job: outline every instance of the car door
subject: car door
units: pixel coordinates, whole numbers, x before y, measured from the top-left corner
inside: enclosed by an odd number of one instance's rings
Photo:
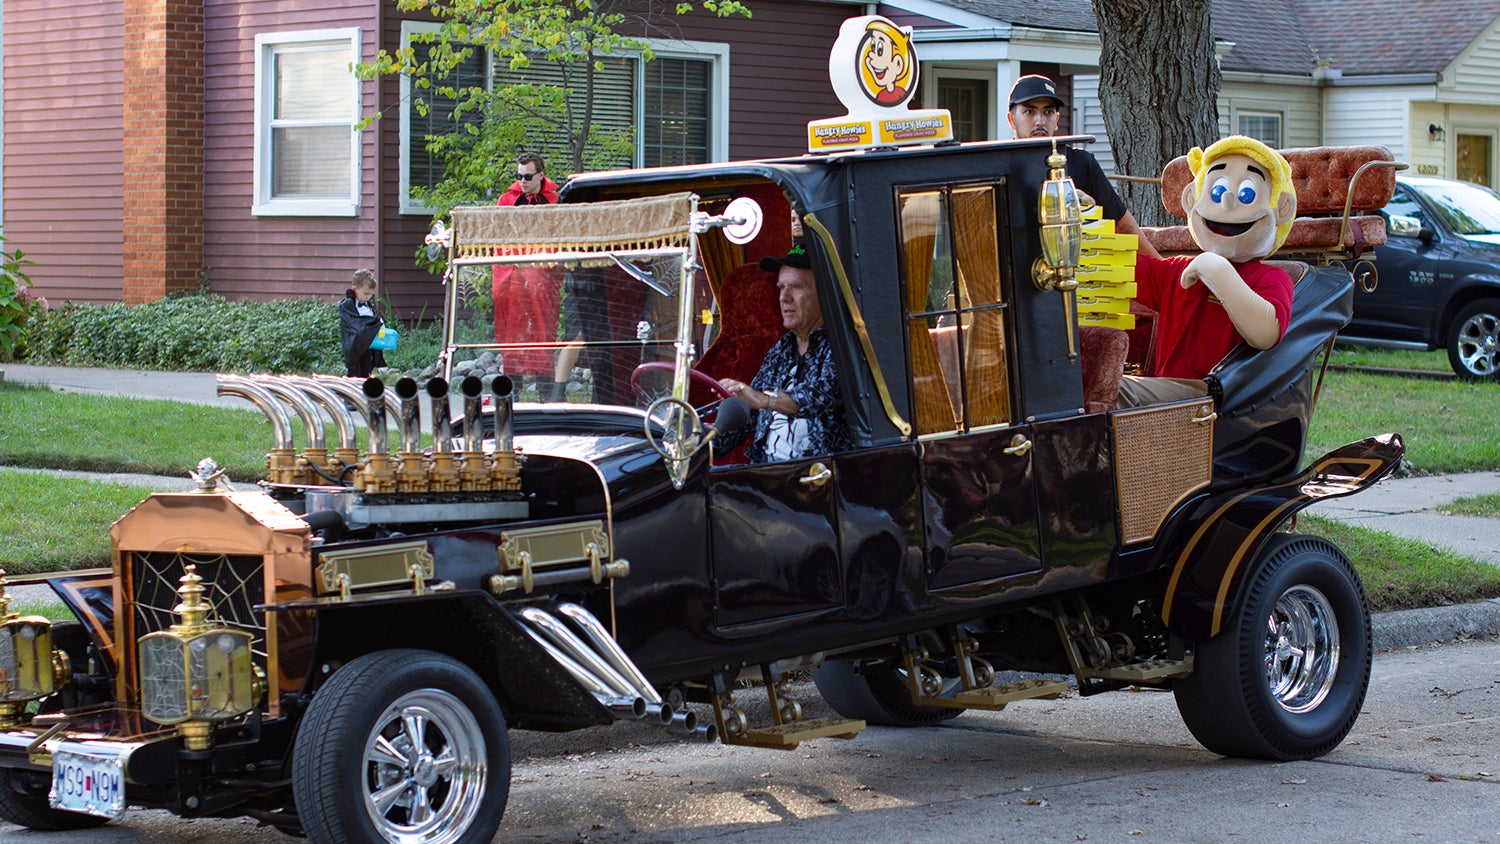
[[[1445,250],[1442,234],[1432,215],[1409,187],[1398,184],[1391,202],[1381,211],[1387,222],[1387,243],[1376,248],[1375,266],[1377,270],[1376,287],[1372,292],[1356,294],[1352,322],[1346,333],[1353,336],[1411,342],[1427,342],[1432,313],[1436,305],[1438,258]],[[1405,226],[1392,224],[1392,217],[1417,220],[1430,235],[1425,239]]]
[[[757,465],[716,467],[710,472],[708,501],[716,620],[722,634],[735,635],[735,629],[755,625],[745,635],[763,632],[764,626],[754,623],[792,617],[805,621],[806,614],[840,609],[843,599],[836,506],[838,483],[835,462],[830,456]]]

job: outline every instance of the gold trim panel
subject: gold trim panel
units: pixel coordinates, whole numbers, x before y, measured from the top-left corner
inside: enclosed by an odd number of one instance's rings
[[[321,594],[338,594],[346,598],[354,590],[411,585],[418,576],[424,581],[435,578],[435,563],[425,541],[415,541],[396,545],[385,545],[373,548],[326,553],[317,569]]]
[[[1130,544],[1153,539],[1170,510],[1195,492],[1208,486],[1212,477],[1213,435],[1213,400],[1206,397],[1200,400],[1113,412],[1111,416],[1116,447],[1115,464],[1116,489],[1119,506],[1121,544]]]

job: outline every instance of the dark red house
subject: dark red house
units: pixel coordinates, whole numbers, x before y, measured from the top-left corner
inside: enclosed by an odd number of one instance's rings
[[[3,235],[37,263],[30,270],[36,293],[52,302],[142,302],[203,284],[232,299],[341,294],[354,268],[376,267],[401,316],[409,319],[436,301],[437,281],[412,263],[431,216],[409,200],[407,185],[431,178],[419,123],[397,77],[358,82],[348,66],[399,46],[421,22],[404,19],[393,0],[32,0],[3,10],[4,99]],[[636,129],[636,164],[777,156],[805,152],[807,120],[842,113],[826,81],[827,55],[843,18],[866,13],[867,4],[842,0],[751,0],[752,18],[719,19],[703,13],[670,19],[670,30],[648,32],[659,62],[619,62],[605,117]],[[661,127],[693,125],[664,148]],[[360,132],[353,127],[378,109],[384,117]]]

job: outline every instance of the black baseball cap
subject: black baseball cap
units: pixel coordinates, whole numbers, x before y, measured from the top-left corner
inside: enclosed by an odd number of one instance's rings
[[[1020,77],[1013,86],[1010,92],[1009,103],[1012,107],[1018,104],[1041,98],[1049,98],[1055,100],[1060,107],[1066,105],[1059,94],[1056,84],[1048,77],[1033,74]]]
[[[780,258],[769,256],[763,257],[758,264],[762,270],[773,273],[778,272],[782,266],[790,266],[796,268],[811,269],[810,257],[804,244],[798,243],[793,245],[787,254]]]

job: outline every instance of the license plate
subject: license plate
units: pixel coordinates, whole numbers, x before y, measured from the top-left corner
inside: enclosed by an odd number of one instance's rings
[[[114,819],[121,818],[125,809],[125,786],[122,760],[118,756],[107,752],[95,752],[75,747],[59,746],[53,753],[53,780],[49,801],[53,808]]]

